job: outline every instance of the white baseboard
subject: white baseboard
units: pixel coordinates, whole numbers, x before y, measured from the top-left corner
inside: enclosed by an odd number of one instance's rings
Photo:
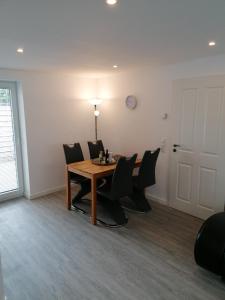
[[[62,185],[57,187],[48,189],[34,194],[28,195],[24,195],[30,200],[31,200],[44,196],[61,191],[65,190],[65,185]],[[166,205],[168,206],[168,202],[167,199],[158,197],[154,195],[153,196],[150,192],[146,192],[146,195],[147,199],[151,200],[155,202],[157,202],[161,204]]]
[[[30,200],[31,200],[44,196],[57,192],[61,191],[65,189],[65,185],[63,185],[53,188],[48,189],[40,192],[25,196]]]
[[[30,193],[28,191],[24,191],[24,196],[26,199],[30,199]]]
[[[157,202],[164,205],[168,206],[168,203],[167,199],[158,197],[154,195],[150,194],[152,193],[146,192],[146,195],[147,199],[151,200],[155,202]]]

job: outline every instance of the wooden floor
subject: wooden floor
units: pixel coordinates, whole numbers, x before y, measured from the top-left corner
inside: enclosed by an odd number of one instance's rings
[[[193,257],[193,247],[196,234],[202,222],[195,218],[158,204],[153,204],[153,211],[147,215],[139,215],[129,214],[130,218],[128,225],[124,228],[116,229],[108,229],[101,226],[92,226],[86,216],[66,210],[64,204],[64,193],[58,193],[36,200],[30,201],[22,199],[0,204],[0,249],[2,254],[3,272],[8,300],[50,300],[54,299],[69,300],[122,300],[181,299],[190,300],[225,299],[225,285],[221,282],[219,277],[199,268],[195,263]]]

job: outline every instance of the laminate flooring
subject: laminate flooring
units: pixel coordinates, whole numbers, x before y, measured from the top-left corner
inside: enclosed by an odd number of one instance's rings
[[[10,201],[0,204],[0,248],[2,259],[4,283],[8,300],[105,300],[155,300],[159,299],[200,300],[208,300],[225,299],[225,285],[219,277],[197,266],[194,261],[193,252],[195,237],[203,221],[157,203],[152,203],[153,210],[146,215],[134,214],[129,213],[129,222],[126,227],[114,229],[107,228],[100,225],[96,226],[91,225],[87,216],[66,209],[64,204],[65,192],[60,192],[31,201],[23,199]]]

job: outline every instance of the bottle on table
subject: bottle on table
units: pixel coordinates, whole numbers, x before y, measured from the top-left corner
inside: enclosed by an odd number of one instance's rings
[[[99,154],[99,162],[101,163],[103,160],[103,151],[100,151]]]
[[[110,164],[113,160],[113,152],[109,152],[109,162]]]
[[[106,149],[105,158],[105,163],[109,163],[109,153],[108,149]]]

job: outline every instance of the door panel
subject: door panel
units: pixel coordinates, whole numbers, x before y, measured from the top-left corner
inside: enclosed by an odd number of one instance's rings
[[[191,184],[192,172],[192,166],[183,163],[179,163],[178,170],[178,181],[177,198],[182,201],[190,202],[191,200],[191,190],[192,182]]]
[[[181,121],[180,140],[180,144],[185,144],[185,148],[191,150],[193,146],[193,142],[194,135],[193,137],[195,122],[195,118],[197,103],[197,90],[195,89],[186,89],[188,90],[184,90],[182,100],[182,113],[180,121]]]
[[[205,103],[201,103],[203,104],[203,108],[205,111],[203,130],[204,134],[203,135],[203,146],[202,148],[203,152],[207,153],[216,154],[218,153],[218,148],[220,124],[221,117],[222,111],[222,103],[223,89],[221,88],[207,88],[206,91],[206,98]],[[204,108],[205,105],[205,110]]]
[[[173,207],[204,219],[216,212],[223,210],[225,199],[225,191],[224,187],[225,179],[225,116],[224,109],[225,99],[224,95],[225,87],[225,77],[219,76],[217,77],[210,77],[188,80],[179,80],[175,82],[174,87],[173,114],[173,144],[179,144],[182,146],[176,149],[176,152],[171,151],[170,180],[170,203]]]
[[[213,210],[213,201],[211,200],[215,199],[216,195],[215,193],[216,187],[216,179],[217,171],[214,169],[209,169],[204,167],[200,167],[199,178],[199,192],[198,201],[199,199],[198,205],[203,208],[210,209],[208,210]]]

